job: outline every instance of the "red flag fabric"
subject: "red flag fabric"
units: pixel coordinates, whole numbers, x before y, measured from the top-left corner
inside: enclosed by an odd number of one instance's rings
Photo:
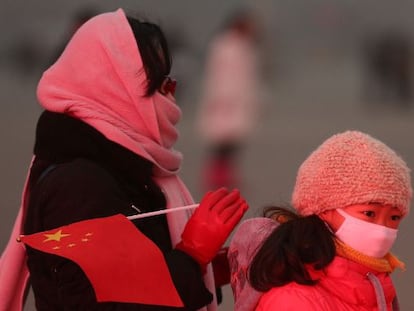
[[[136,303],[167,306],[182,307],[183,304],[171,278],[168,268],[163,255],[157,246],[134,226],[124,215],[119,214],[112,216],[87,220],[74,223],[51,230],[20,237],[21,241],[31,247],[44,252],[57,255],[71,260],[80,266],[92,284],[98,302],[117,302]]]

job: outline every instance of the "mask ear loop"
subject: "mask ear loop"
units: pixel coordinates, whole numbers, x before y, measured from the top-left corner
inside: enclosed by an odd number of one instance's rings
[[[324,223],[328,230],[334,235],[335,235],[335,233],[327,222],[323,220]]]
[[[334,235],[335,235],[335,233],[331,227],[325,220],[320,217],[319,217],[323,222],[329,231]],[[338,211],[340,209],[338,208],[334,210]],[[339,214],[341,214],[343,216],[340,212]]]

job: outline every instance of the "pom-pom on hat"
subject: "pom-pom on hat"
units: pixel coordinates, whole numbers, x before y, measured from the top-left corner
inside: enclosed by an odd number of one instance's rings
[[[396,206],[404,215],[408,214],[412,191],[410,177],[410,171],[405,162],[391,149],[380,141],[366,134],[356,131],[347,131],[330,137],[323,143],[303,162],[298,171],[292,198],[293,207],[303,216],[320,213],[327,210],[342,208],[350,205],[375,203]]]

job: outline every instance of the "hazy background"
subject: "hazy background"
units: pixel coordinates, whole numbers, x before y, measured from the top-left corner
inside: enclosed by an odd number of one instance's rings
[[[414,1],[342,1],[312,0],[272,1],[268,0],[244,1],[161,1],[157,0],[139,1],[57,1],[45,0],[39,1],[3,0],[0,5],[0,86],[1,108],[0,139],[3,143],[0,165],[1,205],[0,249],[5,248],[20,201],[20,196],[32,151],[36,120],[41,111],[36,102],[35,92],[36,84],[42,72],[54,58],[58,47],[65,41],[74,16],[81,8],[89,7],[99,12],[113,10],[119,7],[133,10],[153,21],[160,23],[172,42],[175,61],[173,73],[178,79],[178,101],[183,110],[183,119],[179,125],[181,136],[176,148],[185,153],[181,175],[197,201],[201,197],[200,176],[205,147],[195,132],[195,117],[208,44],[221,23],[234,8],[246,3],[259,14],[263,27],[262,61],[263,67],[263,94],[266,99],[255,136],[248,143],[242,157],[243,192],[249,201],[251,208],[246,218],[260,214],[261,207],[266,204],[289,202],[297,168],[310,152],[325,139],[335,133],[350,129],[358,129],[379,138],[398,152],[407,162],[410,167],[414,168],[413,111],[411,99],[400,100],[391,96],[375,96],[369,86],[372,82],[366,75],[366,43],[390,33],[402,34],[411,45],[414,36]],[[414,280],[414,251],[411,246],[414,229],[414,219],[410,216],[403,222],[394,251],[407,265],[407,271],[394,273],[394,277],[402,310],[414,310],[413,290]],[[227,285],[224,290],[225,295],[221,310],[232,310],[232,298],[230,289]],[[35,310],[30,300],[25,310]]]

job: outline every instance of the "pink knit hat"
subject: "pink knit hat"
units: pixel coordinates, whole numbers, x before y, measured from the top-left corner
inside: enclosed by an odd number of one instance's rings
[[[320,213],[327,210],[341,208],[355,204],[377,203],[395,206],[399,208],[403,215],[408,213],[412,191],[410,177],[410,171],[406,164],[396,153],[383,143],[366,134],[356,131],[346,131],[346,132],[332,136],[320,146],[303,162],[298,171],[296,182],[292,196],[292,203],[299,213],[304,216]]]

